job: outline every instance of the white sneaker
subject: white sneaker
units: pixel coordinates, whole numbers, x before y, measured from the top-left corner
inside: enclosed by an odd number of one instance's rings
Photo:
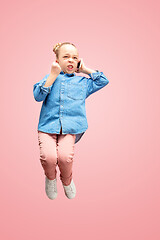
[[[76,189],[75,185],[73,181],[73,180],[72,178],[70,185],[66,186],[62,183],[65,193],[66,196],[70,199],[74,198],[76,194]]]
[[[53,200],[54,199],[57,197],[57,180],[56,178],[53,180],[48,179],[46,175],[45,177],[45,190],[48,197],[49,198]]]

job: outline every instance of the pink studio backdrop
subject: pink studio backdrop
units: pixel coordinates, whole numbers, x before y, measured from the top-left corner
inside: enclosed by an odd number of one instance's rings
[[[104,1],[52,1],[46,0],[16,1],[6,1],[1,4],[1,92],[0,96],[1,110],[0,122],[1,126],[1,195],[0,199],[1,213],[1,227],[0,238],[4,240],[28,240],[61,239],[126,240],[160,240],[159,220],[160,214],[160,177],[159,173],[160,163],[160,154],[159,150],[160,136],[159,58],[160,48],[160,20],[159,16],[160,6],[159,1],[108,0]],[[86,109],[89,128],[75,148],[73,176],[77,191],[76,198],[71,200],[66,198],[60,180],[58,167],[58,198],[52,201],[45,194],[44,174],[39,159],[39,150],[37,134],[37,127],[41,105],[33,99],[33,85],[50,72],[51,63],[56,59],[52,49],[54,43],[68,41],[75,43],[86,66],[93,69],[98,69],[104,73],[109,80],[109,84],[99,91],[90,96],[86,101]]]

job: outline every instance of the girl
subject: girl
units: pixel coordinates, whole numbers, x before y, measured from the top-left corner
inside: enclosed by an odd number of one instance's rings
[[[64,42],[62,43],[58,43],[53,47],[53,51],[56,55],[56,60],[52,63],[50,75],[49,73],[40,81],[34,84],[33,89],[34,99],[39,102],[43,102],[41,109],[37,131],[40,150],[40,159],[45,175],[45,190],[49,199],[55,199],[57,196],[57,180],[56,176],[57,172],[56,167],[58,165],[60,172],[60,177],[64,190],[66,196],[70,199],[74,198],[76,194],[76,188],[72,176],[72,169],[74,153],[74,145],[80,140],[82,136],[88,128],[85,106],[85,99],[95,92],[106,86],[109,82],[102,72],[90,69],[85,66],[83,60],[79,58],[79,54],[75,45],[69,42]],[[88,74],[89,78],[80,76],[76,76],[75,72],[80,73]]]

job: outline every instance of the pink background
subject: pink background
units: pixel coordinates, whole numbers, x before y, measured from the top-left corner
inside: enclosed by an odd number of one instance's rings
[[[66,239],[121,240],[160,240],[160,173],[160,154],[159,150],[160,138],[160,85],[159,80],[160,34],[159,1],[144,0],[74,1],[56,1],[46,0],[16,1],[6,1],[1,4],[1,50],[1,92],[0,96],[1,108],[1,172],[0,176],[1,184],[0,211],[1,218],[0,222],[1,228],[0,238],[4,240],[25,240],[32,239],[36,240],[53,239],[62,240]],[[58,167],[58,197],[54,200],[47,199],[44,189],[44,175],[39,159],[39,150],[37,134],[37,127],[41,105],[33,99],[33,85],[50,72],[51,63],[56,59],[52,50],[53,44],[66,41],[73,42],[76,46],[87,67],[101,70],[110,81],[107,86],[89,97],[86,102],[87,117],[89,128],[75,148],[75,154],[73,170],[74,181],[77,189],[76,198],[71,200],[66,198],[60,180]]]

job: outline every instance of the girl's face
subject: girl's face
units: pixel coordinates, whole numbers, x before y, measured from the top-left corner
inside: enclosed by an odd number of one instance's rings
[[[59,50],[59,56],[57,60],[56,58],[56,62],[59,63],[59,64],[61,68],[64,73],[72,73],[76,71],[77,69],[77,64],[79,60],[79,58],[77,50],[73,45],[69,44],[64,44],[66,45],[61,46]]]

